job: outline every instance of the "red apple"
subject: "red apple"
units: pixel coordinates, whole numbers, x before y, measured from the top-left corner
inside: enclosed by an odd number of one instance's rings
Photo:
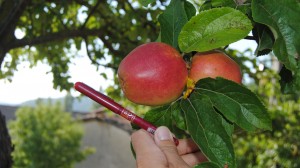
[[[138,104],[153,106],[163,105],[171,102],[177,99],[182,93],[185,87],[188,74],[185,62],[179,52],[171,46],[163,43],[157,42],[151,42],[139,46],[130,52],[122,61],[119,66],[118,73],[119,80],[120,84],[125,96],[131,101]]]
[[[193,56],[191,63],[191,68],[189,74],[189,78],[190,78],[196,82],[201,79],[203,78],[212,77],[210,78],[222,77],[226,79],[231,80],[237,83],[241,84],[242,80],[242,76],[240,68],[238,64],[228,56],[224,53],[219,51],[212,51],[208,52],[198,53]]]

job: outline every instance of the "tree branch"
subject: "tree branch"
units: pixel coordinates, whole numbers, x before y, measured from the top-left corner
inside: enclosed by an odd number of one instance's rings
[[[9,41],[15,39],[14,33],[17,22],[18,22],[21,15],[26,8],[26,6],[32,1],[30,0],[25,0],[13,1],[5,0],[7,1],[3,1],[0,5],[0,69],[1,71],[1,66],[3,61],[6,54],[9,50],[6,46],[6,41]]]
[[[145,21],[143,26],[146,27],[144,26],[148,25],[152,28],[151,29],[155,30],[156,29],[156,25],[152,22],[145,20],[147,21]],[[127,0],[123,1],[126,3],[127,3],[127,4],[131,10],[135,12],[135,13],[139,12],[135,9],[134,8],[131,3]],[[139,20],[143,20],[148,17],[146,15],[148,14],[145,13],[145,16],[137,15],[135,15],[141,19]]]
[[[68,30],[70,29],[66,26],[61,18],[60,16],[59,18],[60,15],[54,11],[51,7],[52,6],[48,7],[49,11],[55,15],[56,15],[59,20],[59,21],[67,31]]]
[[[4,58],[7,52],[7,50],[4,50],[6,49],[0,46],[0,71],[1,69],[2,63],[4,60]]]
[[[96,4],[91,10],[88,16],[83,24],[80,29],[84,29],[88,21],[93,14],[95,12],[101,1],[102,0],[98,0]]]
[[[112,54],[118,56],[120,53],[121,55],[121,53],[114,49],[112,45],[109,41],[105,39],[105,37],[98,35],[100,36],[98,36],[103,43],[104,43],[105,47],[107,47],[111,53],[114,53]]]
[[[251,40],[255,40],[256,39],[252,36],[247,36],[243,39]]]
[[[87,55],[90,60],[92,63],[93,64],[97,65],[98,67],[100,65],[97,61],[93,59],[91,54],[90,53],[89,48],[88,50],[88,45],[89,45],[87,37],[85,37],[83,38],[86,45],[86,49]]]
[[[0,152],[0,167],[11,167],[13,162],[11,154],[13,150],[13,147],[11,143],[11,139],[6,126],[5,116],[3,115],[2,114],[0,110],[0,147],[1,145]]]
[[[95,65],[104,67],[113,69],[113,70],[117,71],[118,68],[119,67],[110,63],[106,64],[102,64],[98,62],[94,59],[92,57],[89,51],[88,46],[89,45],[88,40],[85,36],[84,39],[84,40],[86,44],[86,49],[87,55],[90,60],[92,63],[92,64],[96,64]]]
[[[0,29],[0,37],[3,38],[7,33],[8,35],[8,31],[14,30],[16,23],[23,12],[26,8],[27,4],[30,3],[30,0],[26,0],[12,1],[7,0],[3,2],[2,2],[0,10],[0,16],[1,20]]]
[[[92,5],[91,5],[87,2],[83,0],[76,0],[74,1],[80,5],[85,6],[89,8],[92,8]]]
[[[105,26],[104,28],[92,29],[72,30],[66,30],[59,32],[54,33],[50,33],[46,35],[42,35],[34,38],[28,38],[24,37],[23,39],[17,39],[7,44],[7,46],[8,50],[25,46],[30,46],[47,43],[50,42],[62,40],[79,37],[94,36],[101,34],[105,29]]]

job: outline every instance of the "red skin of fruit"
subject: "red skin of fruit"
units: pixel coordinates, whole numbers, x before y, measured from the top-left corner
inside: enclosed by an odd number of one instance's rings
[[[131,101],[138,104],[153,106],[163,105],[171,102],[177,99],[182,93],[185,87],[188,75],[188,71],[185,63],[182,57],[178,51],[172,47],[166,44],[158,42],[151,42],[139,46],[130,52],[122,61],[119,66],[118,72],[119,80],[122,89],[126,97]]]
[[[203,78],[212,77],[210,78],[222,77],[226,79],[231,80],[237,83],[241,84],[242,82],[242,76],[240,68],[238,64],[228,56],[225,54],[221,52],[217,51],[209,51],[211,52],[198,53],[193,56],[191,63],[191,68],[189,74],[189,78],[193,79],[196,82],[201,79]]]

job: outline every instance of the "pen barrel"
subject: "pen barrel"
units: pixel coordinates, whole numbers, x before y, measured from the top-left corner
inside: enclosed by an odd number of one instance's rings
[[[97,91],[85,84],[80,82],[77,82],[75,85],[75,89],[87,96],[93,100],[97,102],[115,113],[120,115],[124,118],[144,129],[150,133],[154,134],[156,127],[150,123],[144,120],[143,119],[132,112],[128,110],[105,95]]]
[[[124,108],[123,108],[120,113],[120,115],[128,120],[133,123],[137,125],[148,132],[152,134],[154,134],[154,133],[156,129],[156,127],[150,123],[140,117],[128,110]]]
[[[125,108],[122,108],[120,111],[120,115],[128,120],[133,123],[137,125],[148,132],[154,135],[155,131],[156,131],[157,127],[156,127],[150,123],[133,113]],[[177,138],[173,137],[173,140],[177,147],[178,143],[179,145],[179,140]]]
[[[148,132],[152,134],[154,134],[157,128],[153,125],[125,108],[110,98],[103,94],[97,91],[85,84],[80,82],[76,82],[74,87],[76,90],[87,96],[93,100],[107,108],[113,112],[119,115],[120,115],[129,121],[137,125]],[[173,139],[176,145],[178,145],[179,141],[174,136]]]
[[[148,122],[144,120],[143,120],[139,117],[137,117],[133,123],[134,123],[142,128],[148,132],[154,135],[154,131],[155,132],[157,128]]]
[[[123,107],[117,103],[112,100],[112,99],[101,93],[97,91],[85,84],[80,82],[77,82],[74,87],[75,89],[93,100],[107,108],[112,111],[120,115],[121,110],[122,112]]]

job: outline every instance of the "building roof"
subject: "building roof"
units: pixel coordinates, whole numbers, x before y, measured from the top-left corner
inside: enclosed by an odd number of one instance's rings
[[[1,113],[5,116],[6,121],[13,120],[15,119],[15,114],[16,110],[20,107],[18,106],[14,106],[4,105],[0,105],[0,109]]]
[[[91,112],[72,112],[71,115],[76,119],[84,121],[82,122],[94,121],[94,120],[111,124],[129,133],[133,132],[132,131],[131,127],[130,122],[121,117],[117,115],[110,116],[106,115],[106,112],[104,107],[100,107],[100,108],[95,110]],[[1,113],[5,116],[6,121],[14,120],[16,118],[15,113],[20,106],[14,106],[4,105],[0,105],[0,109]]]
[[[77,116],[81,120],[85,122],[91,121],[95,120],[104,122],[115,126],[129,133],[132,133],[132,129],[129,121],[123,118],[118,115],[108,116],[106,111],[104,107],[101,107],[89,113],[81,114],[83,113],[73,113],[73,115]]]

